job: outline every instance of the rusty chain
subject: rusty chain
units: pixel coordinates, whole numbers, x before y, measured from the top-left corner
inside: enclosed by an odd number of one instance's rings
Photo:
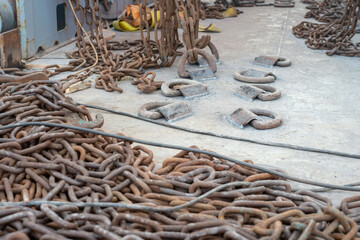
[[[164,160],[160,167],[156,166],[153,152],[145,147],[113,138],[61,128],[37,126],[0,130],[0,203],[37,201],[42,200],[50,203],[32,207],[14,206],[0,206],[0,239],[112,239],[300,239],[356,239],[360,237],[358,227],[360,223],[360,196],[344,198],[340,208],[333,207],[330,199],[307,190],[292,191],[289,182],[270,174],[219,159],[208,155],[184,151]],[[169,17],[159,21],[156,29],[161,29],[161,36],[153,42],[143,30],[142,41],[126,42],[105,41],[96,13],[98,5],[95,1],[85,1],[88,5],[84,8],[76,4],[83,22],[92,27],[90,34],[99,56],[99,65],[81,74],[74,74],[60,84],[47,78],[63,71],[77,71],[80,67],[90,66],[95,63],[94,52],[84,37],[77,37],[79,50],[71,54],[71,58],[75,58],[68,67],[47,66],[44,71],[21,76],[7,75],[19,69],[6,69],[0,75],[0,126],[25,122],[51,122],[101,130],[104,120],[99,113],[94,119],[85,107],[76,105],[62,93],[67,86],[85,79],[92,74],[97,74],[96,87],[111,91],[122,91],[115,82],[125,76],[135,77],[132,83],[145,92],[152,92],[158,83],[153,81],[156,75],[152,72],[145,73],[144,69],[150,66],[154,68],[159,61],[165,66],[171,65],[177,56],[178,38],[167,33],[175,30],[176,22],[183,24],[185,45],[188,51],[184,58],[191,63],[196,62],[199,51],[209,46],[216,55],[209,37],[198,38],[197,26],[201,13],[193,15],[200,5],[195,1],[166,2],[162,1],[155,2],[155,9],[167,9],[176,20]],[[69,203],[117,203],[138,204],[155,208],[180,206],[219,186],[234,182],[238,184],[216,192],[192,205],[170,212],[143,211],[111,207],[76,207]],[[123,49],[125,54],[114,54],[109,50]],[[51,201],[64,202],[62,206],[52,206]],[[185,19],[180,18],[178,8],[184,13]],[[163,29],[164,25],[169,26],[170,30]]]
[[[355,239],[360,237],[358,232],[360,200],[359,196],[344,199],[339,209],[332,206],[331,200],[325,197],[306,190],[293,192],[289,183],[273,175],[225,161],[208,155],[184,151],[164,160],[160,168],[155,165],[153,152],[141,145],[135,145],[131,142],[60,128],[40,126],[30,126],[0,130],[0,201],[4,203],[8,202],[50,201],[50,203],[32,207],[14,206],[0,206],[0,239],[177,239],[257,239],[261,238],[282,239],[304,239],[311,238],[334,239]],[[64,95],[59,84],[55,81],[47,80],[9,80],[6,75],[0,75],[0,124],[4,125],[31,121],[59,123],[97,129],[103,125],[104,119],[98,114],[94,120],[85,107],[76,105]],[[193,200],[214,188],[234,182],[238,183],[210,195],[191,205],[175,211],[166,212],[131,210],[125,208],[105,207],[76,207],[69,203],[117,203],[138,204],[155,208],[180,206]],[[62,206],[51,205],[51,201],[63,202]]]
[[[309,48],[313,49],[328,50],[326,53],[330,56],[335,54],[353,57],[355,56],[360,57],[360,43],[356,43],[352,42],[352,38],[357,34],[357,24],[360,18],[360,0],[347,0],[346,7],[341,18],[333,20],[328,23],[323,24],[308,22],[303,22],[298,25],[293,27],[293,32],[296,37],[301,38],[306,38],[305,42]]]
[[[208,3],[201,2],[201,8],[204,13],[206,19],[224,19],[224,17],[223,12],[232,7],[233,7],[234,3],[231,4],[225,0],[216,0],[213,5],[209,5]],[[236,8],[236,12],[237,14],[244,13]]]
[[[132,82],[133,85],[137,85],[138,89],[142,91],[142,92],[149,93],[153,92],[161,88],[161,86],[163,83],[163,81],[157,81],[155,82],[154,80],[156,76],[155,72],[151,71],[148,71],[144,76],[134,79]]]
[[[219,60],[219,54],[215,46],[211,41],[210,35],[203,35],[199,39],[199,20],[205,18],[204,12],[200,11],[201,5],[201,0],[175,0],[176,7],[176,11],[178,20],[183,30],[183,41],[187,51],[181,56],[178,66],[178,73],[180,77],[189,77],[189,74],[186,70],[186,61],[190,64],[195,64],[198,60],[200,55],[202,55],[209,65],[212,71],[216,73],[217,68],[215,59],[207,52],[204,49],[208,47],[215,58]]]
[[[222,13],[223,12],[227,9],[226,7],[220,4],[216,4],[211,6],[207,5],[209,4],[201,3],[202,10],[204,11],[205,17],[207,19],[224,19],[224,17]]]
[[[341,18],[344,13],[345,7],[345,0],[324,0],[323,2],[319,4],[315,3],[310,3],[312,4],[306,8],[311,8],[311,10],[305,14],[305,18],[313,18],[318,21],[321,22],[331,22],[335,19],[337,19]]]
[[[139,79],[146,79],[145,69],[172,66],[177,56],[183,54],[176,50],[184,45],[179,41],[178,28],[179,25],[185,29],[183,36],[184,42],[187,49],[187,53],[191,53],[188,59],[189,63],[194,64],[198,58],[197,48],[202,49],[209,46],[212,53],[219,59],[219,55],[215,47],[211,42],[209,34],[198,40],[198,31],[200,15],[200,0],[187,1],[181,2],[176,1],[154,0],[154,16],[152,20],[154,23],[154,40],[151,39],[150,30],[146,9],[148,1],[144,0],[142,3],[138,0],[140,8],[140,32],[141,40],[130,42],[107,41],[104,36],[102,29],[101,14],[98,0],[85,0],[83,7],[78,0],[72,0],[75,4],[75,11],[80,17],[79,23],[75,17],[77,28],[76,46],[79,49],[72,53],[67,53],[68,57],[75,60],[70,62],[69,66],[61,67],[54,65],[45,67],[43,71],[49,76],[55,75],[65,71],[76,71],[82,67],[94,67],[87,71],[83,74],[71,75],[64,81],[65,89],[73,84],[83,80],[93,74],[99,74],[95,81],[95,87],[101,89],[111,92],[116,91],[121,93],[123,90],[117,86],[117,82],[127,75]],[[145,81],[151,86],[146,88],[137,86],[139,90],[146,89],[144,92],[148,93],[157,89],[160,82],[157,82],[153,81]],[[86,38],[82,25],[89,29],[89,36],[90,40]],[[206,59],[210,61],[216,62],[209,55]],[[123,53],[113,52],[120,50],[124,51]],[[161,18],[156,18],[158,12]],[[182,10],[177,10],[180,5]],[[184,12],[185,18],[181,17]]]

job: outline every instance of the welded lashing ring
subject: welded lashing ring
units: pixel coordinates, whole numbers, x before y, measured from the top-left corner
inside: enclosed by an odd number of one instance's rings
[[[259,83],[257,84],[264,83],[270,83],[275,81],[276,80],[276,76],[271,73],[268,73],[266,74],[262,77],[255,77],[247,76],[243,75],[244,73],[248,71],[249,70],[244,70],[246,71],[241,71],[235,72],[234,77],[235,79],[243,82],[252,83]]]
[[[149,102],[151,103],[147,103],[141,106],[139,112],[139,116],[149,119],[155,120],[161,118],[163,118],[163,114],[156,110],[158,108],[169,104],[169,102]],[[152,110],[154,111],[151,111]]]
[[[280,116],[277,114],[267,110],[261,109],[250,109],[250,111],[257,115],[264,116],[266,116],[272,118],[271,120],[252,120],[250,123],[253,127],[259,130],[262,130],[274,128],[279,126],[282,124],[282,120]]]
[[[263,101],[269,101],[279,99],[281,95],[281,91],[277,89],[274,87],[266,85],[251,85],[261,89],[262,89],[267,92],[261,93],[256,97]]]

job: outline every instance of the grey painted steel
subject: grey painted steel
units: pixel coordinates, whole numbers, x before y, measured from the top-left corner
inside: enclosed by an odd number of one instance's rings
[[[18,16],[17,18],[18,26],[20,30],[22,57],[26,59],[34,56],[39,51],[45,50],[75,38],[76,30],[76,26],[74,20],[73,14],[67,0],[16,0]],[[116,19],[120,14],[127,4],[135,4],[137,0],[108,0],[110,4],[110,10],[106,11],[102,5],[100,5],[102,18]],[[65,29],[58,31],[57,30],[56,6],[65,3],[65,13],[66,25]],[[80,4],[84,5],[84,0],[80,0]],[[150,0],[148,3],[152,3],[154,1]]]
[[[15,15],[16,17],[16,12],[14,8],[14,0],[0,0],[0,33],[8,31],[16,27],[16,22]]]

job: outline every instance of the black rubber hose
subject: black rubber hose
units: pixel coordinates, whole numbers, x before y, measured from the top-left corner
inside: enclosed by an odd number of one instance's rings
[[[347,153],[336,151],[307,147],[296,145],[283,143],[264,141],[232,136],[213,133],[214,132],[206,132],[173,125],[144,118],[128,113],[120,111],[117,111],[98,106],[91,105],[73,102],[76,104],[82,105],[86,107],[100,110],[132,118],[139,120],[148,122],[162,126],[192,133],[210,136],[226,139],[245,142],[274,147],[284,148],[302,151],[333,155],[342,157],[360,159],[360,155],[358,154]]]
[[[306,189],[306,190],[314,192],[326,192],[331,191],[334,189],[324,188],[316,188],[312,189]],[[345,186],[350,186],[354,187],[355,186],[359,186],[360,184],[360,182],[355,182],[357,183],[353,183],[342,185]],[[292,192],[295,192],[301,190],[305,190],[303,189],[292,189]]]
[[[0,130],[9,129],[18,127],[33,126],[46,126],[51,127],[64,128],[91,133],[98,135],[106,136],[114,138],[120,139],[131,142],[135,142],[147,145],[159,147],[163,148],[183,150],[185,151],[192,152],[209,155],[217,158],[224,159],[228,161],[264,172],[297,182],[322,187],[350,191],[360,191],[360,188],[334,185],[310,180],[303,179],[269,169],[256,165],[240,161],[214,152],[186,147],[174,145],[159,143],[151,141],[141,140],[115,134],[107,133],[91,129],[68,125],[54,123],[40,122],[23,122],[25,123],[20,123],[3,126],[0,127]],[[2,151],[0,150],[0,156]]]

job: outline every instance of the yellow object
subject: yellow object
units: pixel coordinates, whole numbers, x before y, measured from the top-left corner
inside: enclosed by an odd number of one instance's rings
[[[135,79],[134,77],[130,76],[125,76],[121,78],[120,81],[124,81],[129,80],[131,81]]]
[[[139,29],[139,27],[133,27],[130,23],[123,21],[119,20],[115,20],[114,22],[113,20],[113,27],[117,30],[127,32],[138,31]]]
[[[221,14],[226,18],[231,17],[236,17],[238,15],[236,10],[235,7],[231,7],[229,8]]]
[[[113,25],[116,30],[127,32],[139,31],[141,29],[138,27],[136,27],[125,21],[121,20],[115,20],[114,22],[113,20]],[[152,25],[151,23],[150,29],[151,29],[155,27],[155,16],[154,11],[151,11]],[[160,13],[158,10],[156,16],[157,17],[157,21],[160,21]],[[145,31],[147,30],[145,29],[144,29]]]
[[[214,32],[218,33],[221,32],[221,29],[219,28],[215,25],[211,23],[210,25],[206,27],[207,26],[199,25],[199,31],[202,32]]]
[[[132,26],[129,22],[121,20],[117,20],[113,21],[113,27],[117,30],[127,32],[131,32],[138,31],[141,29],[138,27]],[[211,23],[209,26],[207,26],[199,25],[199,31],[202,32],[217,32],[218,34],[222,30],[215,25]],[[154,11],[151,11],[151,15],[152,21],[150,28],[151,29],[155,27],[155,15]],[[156,13],[156,17],[158,22],[160,21],[160,13],[158,10]],[[147,30],[145,29],[144,29],[145,31]]]
[[[152,25],[151,23],[150,29],[151,29],[155,27],[155,16],[154,11],[151,11],[152,21]],[[156,14],[156,18],[158,23],[160,20],[160,11],[157,11]]]

